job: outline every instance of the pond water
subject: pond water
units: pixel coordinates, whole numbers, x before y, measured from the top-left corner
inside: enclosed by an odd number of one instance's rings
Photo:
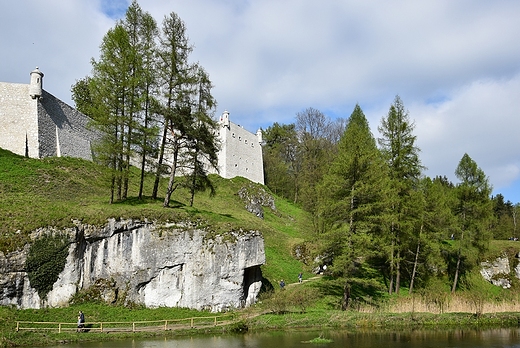
[[[348,347],[363,348],[463,348],[467,347],[478,348],[520,348],[520,328],[513,329],[463,330],[448,330],[425,331],[426,330],[385,332],[353,332],[329,330],[325,331],[302,331],[280,332],[249,333],[242,335],[227,335],[186,337],[146,340],[126,340],[107,342],[85,343],[55,346],[51,348],[170,348],[270,348],[281,347],[285,348],[310,347],[344,348]],[[309,341],[320,336],[333,341],[329,343],[309,343]]]

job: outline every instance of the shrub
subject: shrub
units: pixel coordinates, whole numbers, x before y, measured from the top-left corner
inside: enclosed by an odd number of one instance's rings
[[[69,241],[66,236],[56,235],[45,235],[34,241],[30,247],[26,261],[26,268],[31,286],[35,288],[41,299],[45,298],[52,289],[54,284],[57,280],[59,275],[64,269],[68,252]]]

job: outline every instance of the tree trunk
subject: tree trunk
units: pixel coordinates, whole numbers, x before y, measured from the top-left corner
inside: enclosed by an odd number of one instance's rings
[[[456,289],[459,275],[459,272],[461,260],[461,255],[459,251],[457,262],[456,268],[453,285],[452,286],[452,291],[451,289],[452,294],[454,294]]]
[[[149,89],[147,85],[146,92],[145,110],[144,123],[144,132],[143,130],[144,135],[143,140],[142,147],[141,168],[139,189],[138,200],[142,200],[143,195],[144,181],[146,162],[147,151],[148,145],[148,139],[147,132],[149,120]]]
[[[423,228],[424,224],[421,224],[420,230],[418,238],[416,250],[415,257],[412,274],[411,277],[409,290],[409,294],[413,293],[414,282],[417,269],[419,256],[420,250],[420,240],[422,233]]]
[[[167,134],[167,131],[169,123],[168,120],[165,120],[165,124],[164,126],[162,139],[160,148],[155,177],[154,185],[152,194],[152,198],[153,200],[157,199],[159,183],[160,183],[161,171],[162,163],[163,163],[165,147]]]
[[[350,302],[351,294],[351,286],[347,278],[344,288],[344,290],[342,302],[342,310],[347,310]]]
[[[389,284],[388,291],[389,295],[391,295],[393,291],[394,277],[394,264],[393,255],[394,251],[393,249],[393,245],[392,246],[390,258],[390,265],[389,280]],[[393,242],[391,243],[393,244]]]
[[[395,261],[396,267],[395,286],[395,293],[399,294],[400,288],[400,257],[401,259],[400,251],[399,247],[397,248],[396,263]]]
[[[175,185],[174,187],[177,162],[179,147],[177,141],[179,140],[175,140],[173,159],[169,181],[163,205],[163,207],[169,207],[170,199],[171,199],[171,195],[174,191],[176,187]]]
[[[194,198],[196,185],[196,181],[198,173],[197,161],[198,157],[198,151],[196,151],[194,155],[194,170],[191,182],[190,193],[191,197],[190,198],[190,207],[192,207],[194,202]]]

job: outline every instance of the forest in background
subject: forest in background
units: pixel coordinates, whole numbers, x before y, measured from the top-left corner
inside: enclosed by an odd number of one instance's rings
[[[345,278],[343,308],[349,306],[352,285],[366,284],[370,274],[382,275],[388,294],[400,292],[403,287],[411,294],[416,287],[422,288],[430,286],[434,283],[449,284],[452,294],[462,286],[471,287],[470,283],[460,284],[471,271],[479,266],[491,240],[517,240],[517,205],[505,200],[502,195],[491,196],[492,189],[487,176],[474,160],[465,152],[454,171],[459,183],[453,184],[444,175],[431,178],[424,175],[414,129],[414,124],[400,97],[396,96],[386,115],[378,127],[381,137],[375,140],[361,107],[357,104],[348,120],[331,120],[318,110],[310,108],[297,114],[295,124],[275,124],[264,131],[264,162],[266,185],[274,192],[298,204],[312,215],[314,234],[321,242],[321,256],[332,261],[331,273]]]

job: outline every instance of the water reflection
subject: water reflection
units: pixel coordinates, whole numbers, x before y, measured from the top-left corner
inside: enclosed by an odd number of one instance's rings
[[[387,331],[354,332],[330,330],[322,331],[301,331],[250,333],[243,335],[231,335],[171,338],[151,340],[130,340],[62,345],[51,348],[175,348],[266,348],[279,347],[288,348],[313,347],[342,348],[348,347],[365,348],[463,348],[467,347],[478,348],[520,348],[520,329],[514,329],[464,330],[424,330],[391,332]],[[332,343],[312,344],[306,342],[320,336],[332,339]]]

